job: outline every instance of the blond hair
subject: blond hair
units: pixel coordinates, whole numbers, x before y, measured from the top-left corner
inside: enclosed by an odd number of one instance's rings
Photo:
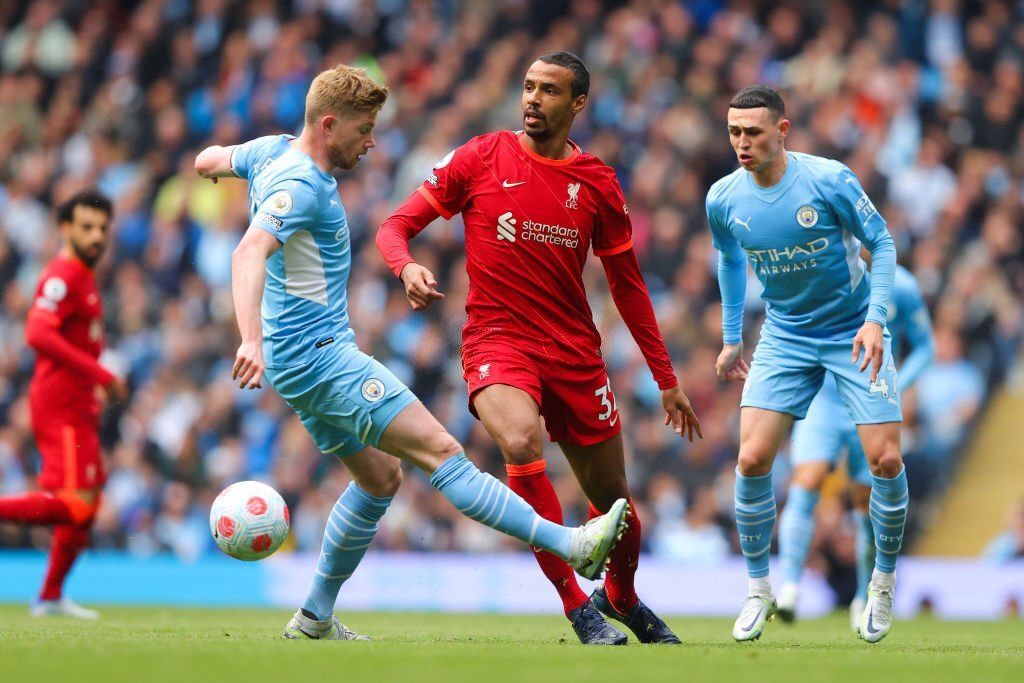
[[[305,102],[305,123],[312,126],[320,116],[329,114],[341,116],[351,113],[366,114],[378,112],[388,97],[389,87],[378,84],[368,76],[365,69],[340,64],[334,68],[321,72],[311,83]]]

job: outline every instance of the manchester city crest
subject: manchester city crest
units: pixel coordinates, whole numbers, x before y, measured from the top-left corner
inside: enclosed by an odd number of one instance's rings
[[[812,228],[817,224],[819,217],[818,211],[812,206],[806,205],[799,208],[796,215],[797,220],[800,225],[805,228]]]

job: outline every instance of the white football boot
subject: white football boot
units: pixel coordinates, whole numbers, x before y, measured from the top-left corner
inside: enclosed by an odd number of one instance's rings
[[[865,610],[866,604],[865,598],[861,597],[856,597],[850,602],[849,614],[851,630],[855,633],[859,633],[861,619]]]
[[[740,613],[734,625],[733,636],[736,641],[754,641],[761,637],[766,623],[775,617],[778,603],[773,595],[764,595],[754,594],[747,597],[744,602]]]
[[[798,601],[799,591],[799,584],[787,582],[781,587],[777,602],[777,615],[784,623],[794,623],[796,616],[796,609]]]
[[[591,520],[582,526],[573,530],[569,557],[567,562],[578,573],[585,578],[593,580],[603,572],[610,553],[625,530],[626,524],[625,517],[629,510],[626,499],[619,498],[611,507],[607,513]]]
[[[33,603],[30,607],[30,616],[35,617],[67,617],[85,620],[96,620],[100,618],[99,612],[82,607],[67,597],[63,597],[57,600],[40,600]]]
[[[301,639],[367,641],[372,640],[364,635],[357,634],[341,624],[337,617],[333,616],[329,619],[319,621],[306,617],[299,609],[289,621],[282,635],[285,639]]]
[[[894,594],[895,575],[891,574],[887,575],[881,573],[876,570],[869,585],[867,602],[861,618],[858,632],[860,637],[868,643],[876,643],[885,638],[891,628]]]

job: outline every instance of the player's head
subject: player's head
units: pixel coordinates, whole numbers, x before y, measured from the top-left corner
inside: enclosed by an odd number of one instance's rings
[[[111,200],[96,190],[91,189],[79,192],[57,207],[56,217],[65,242],[75,256],[92,269],[106,251],[109,241],[109,225],[113,212]]]
[[[348,169],[355,167],[360,157],[375,145],[373,133],[377,115],[387,98],[390,89],[377,83],[368,76],[365,70],[344,65],[340,65],[319,74],[313,81],[306,96],[305,111],[305,127],[314,131],[318,139],[322,136],[328,159],[333,167]]]
[[[784,142],[791,124],[786,117],[784,101],[778,91],[768,85],[753,85],[741,89],[731,100],[727,117],[727,123],[730,140],[740,165],[748,171],[757,172],[769,167],[780,152],[784,152]]]
[[[542,55],[530,66],[525,76],[522,98],[524,133],[535,139],[541,140],[561,134],[567,135],[575,116],[584,109],[588,97],[590,82],[590,73],[581,59],[570,52],[563,51]]]

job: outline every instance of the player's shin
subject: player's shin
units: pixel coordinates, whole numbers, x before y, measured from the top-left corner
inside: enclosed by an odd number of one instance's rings
[[[909,500],[905,469],[901,469],[899,474],[892,478],[872,477],[872,487],[869,507],[874,536],[874,543],[876,551],[875,571],[890,575],[894,573],[898,554],[902,544]]]
[[[795,592],[795,588],[799,583],[815,531],[814,511],[819,498],[819,492],[809,490],[796,484],[790,486],[788,497],[779,520],[779,547],[780,561],[784,584],[780,599],[780,611],[783,607],[785,594],[790,590]]]
[[[875,547],[873,539],[873,527],[871,519],[867,512],[860,510],[854,510],[853,514],[855,525],[856,572],[857,580],[856,597],[862,600],[866,598],[868,585],[875,562]]]
[[[322,621],[330,618],[342,584],[350,577],[363,557],[377,530],[379,521],[386,511],[393,498],[373,496],[352,482],[335,504],[327,523],[319,559],[312,582],[302,608],[307,617]]]
[[[91,519],[82,524],[68,524],[56,526],[53,532],[48,567],[43,586],[39,597],[40,601],[56,601],[62,598],[64,583],[73,566],[80,554],[88,545],[90,540]]]
[[[758,476],[743,476],[737,468],[735,487],[735,515],[741,550],[745,558],[750,582],[750,594],[770,595],[771,591],[768,579],[769,569],[769,552],[777,514],[771,477],[771,473]]]
[[[642,528],[632,499],[629,499],[630,510],[626,518],[627,528],[609,558],[609,564],[604,585],[609,602],[619,613],[628,613],[639,601],[635,588],[635,576],[638,566],[642,536]],[[589,513],[591,518],[604,514],[591,504]]]
[[[522,498],[492,476],[482,472],[461,453],[448,459],[435,470],[430,479],[432,486],[437,489],[463,514],[485,525],[524,541],[529,544],[549,551],[567,562],[570,558],[573,530],[544,519]]]
[[[558,525],[563,523],[562,508],[553,486],[547,474],[545,461],[541,460],[525,465],[507,465],[509,488],[529,503],[540,516]],[[535,557],[544,575],[551,583],[561,599],[566,616],[586,602],[588,597],[580,588],[573,570],[561,559],[546,551],[536,549]]]

